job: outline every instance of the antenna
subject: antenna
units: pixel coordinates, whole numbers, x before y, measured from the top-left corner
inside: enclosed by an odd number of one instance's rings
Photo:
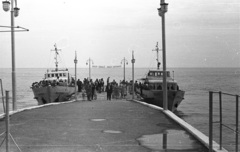
[[[55,51],[55,56],[54,60],[55,58],[55,63],[56,69],[54,70],[58,71],[58,60],[57,56],[59,55],[58,51],[61,51],[61,49],[57,49],[57,46],[55,42],[54,46],[54,50],[50,50],[53,51]]]
[[[157,41],[156,48],[153,50],[151,51],[156,51],[157,53],[157,60],[156,58],[157,62],[157,68],[158,70],[161,64],[159,61],[159,51],[160,51],[162,50],[158,48],[158,43]]]

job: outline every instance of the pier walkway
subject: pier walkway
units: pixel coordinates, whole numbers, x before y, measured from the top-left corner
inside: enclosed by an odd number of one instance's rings
[[[63,104],[44,106],[40,108],[19,112],[11,115],[10,130],[11,134],[20,148],[24,152],[147,152],[156,151],[181,152],[207,152],[208,149],[186,132],[186,131],[160,111],[135,102],[121,99],[113,99],[109,101],[99,98],[98,100],[88,101],[84,101],[80,100]],[[0,133],[5,132],[5,124],[2,118],[0,124]],[[10,147],[10,151],[14,152],[19,150],[11,140]],[[0,148],[1,152],[5,152],[5,143]],[[0,135],[0,142],[4,139],[4,135]]]

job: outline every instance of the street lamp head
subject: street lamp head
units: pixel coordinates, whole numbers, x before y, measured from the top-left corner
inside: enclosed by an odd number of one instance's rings
[[[6,0],[6,1],[1,2],[3,3],[3,10],[7,12],[8,10],[9,12],[10,6],[10,2]]]
[[[20,8],[15,7],[14,10],[14,15],[16,18],[19,14],[19,12]]]
[[[161,17],[163,13],[162,12],[161,8],[156,9],[158,10],[158,15]]]
[[[168,4],[166,3],[161,3],[160,6],[161,4],[161,10],[164,12],[162,13],[166,13],[168,10]]]

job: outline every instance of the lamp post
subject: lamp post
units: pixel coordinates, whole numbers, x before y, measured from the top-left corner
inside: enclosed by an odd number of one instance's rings
[[[86,65],[89,65],[89,81],[91,78],[91,63],[94,64],[92,59],[89,57],[90,58],[86,61]]]
[[[132,65],[132,82],[133,80],[132,86],[133,90],[132,97],[132,101],[134,98],[134,65],[135,61],[134,56],[134,51],[132,51],[132,61],[131,59]]]
[[[168,109],[167,92],[167,88],[166,75],[166,47],[165,43],[166,45],[165,36],[165,13],[166,13],[168,9],[168,5],[169,4],[165,3],[165,0],[161,0],[160,6],[162,7],[158,8],[158,13],[161,18],[162,16],[162,46],[163,62],[163,109],[166,110]]]
[[[128,64],[128,62],[125,58],[125,56],[121,61],[121,65],[123,63],[124,66],[123,71],[123,75],[124,79],[123,79],[125,83],[125,64]]]
[[[77,88],[76,90],[77,82],[77,61],[78,63],[77,57],[76,50],[75,53],[75,57],[74,61],[75,65],[75,99],[77,102]]]
[[[15,8],[14,5],[14,0],[10,0],[12,1],[10,2],[6,0],[6,1],[1,2],[3,3],[3,10],[5,11],[9,11],[10,7],[10,3],[11,5],[11,42],[12,58],[12,92],[13,110],[16,110],[17,109],[16,102],[16,80],[15,63],[15,45],[14,28],[14,17],[17,17],[19,14],[19,10],[21,9],[17,8],[17,0],[15,0]]]

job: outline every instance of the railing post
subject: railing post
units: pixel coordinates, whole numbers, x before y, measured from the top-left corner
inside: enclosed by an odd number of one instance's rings
[[[9,91],[6,91],[6,111],[5,116],[6,130],[6,152],[9,152]]]
[[[239,112],[238,114],[239,106],[239,97],[240,96],[236,95],[236,138],[235,142],[236,148],[236,152],[238,152],[238,132],[239,134],[238,129],[238,123],[239,119],[238,116]]]
[[[219,111],[220,121],[219,119],[220,123],[220,127],[219,130],[220,136],[220,140],[219,138],[220,142],[219,140],[220,146],[220,150],[222,150],[222,93],[220,90],[219,95]]]
[[[211,91],[209,91],[209,152],[212,152],[212,123],[213,117],[212,119],[213,110],[212,112],[213,102],[212,104],[213,100],[213,92]]]
[[[4,95],[3,88],[2,79],[0,79],[1,85],[1,91],[2,95],[3,109],[5,114],[6,110],[4,109],[6,109],[5,106]]]

